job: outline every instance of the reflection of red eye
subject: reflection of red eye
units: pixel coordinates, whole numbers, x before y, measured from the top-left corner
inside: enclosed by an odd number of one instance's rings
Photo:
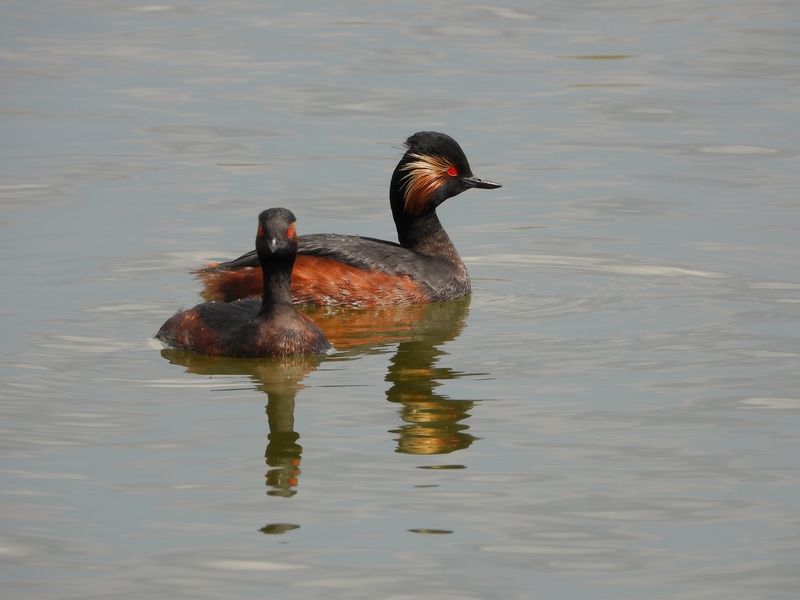
[[[458,171],[455,166],[450,166],[448,170],[447,171],[448,175],[453,176],[454,176],[458,175]]]

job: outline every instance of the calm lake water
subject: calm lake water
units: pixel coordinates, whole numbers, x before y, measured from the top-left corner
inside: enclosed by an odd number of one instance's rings
[[[11,0],[0,7],[0,279],[2,286],[0,373],[0,592],[4,598],[568,599],[577,598],[796,598],[800,583],[800,7],[797,2],[561,2],[481,4],[442,2],[188,2],[152,5],[135,2]],[[258,212],[273,205],[293,209],[301,233],[336,232],[395,239],[386,190],[406,136],[423,129],[447,132],[461,143],[477,176],[504,184],[498,191],[472,190],[445,203],[438,213],[470,269],[475,293],[464,302],[374,311],[310,310],[338,346],[331,356],[285,360],[214,360],[163,349],[150,338],[173,311],[200,301],[191,268],[252,249]]]

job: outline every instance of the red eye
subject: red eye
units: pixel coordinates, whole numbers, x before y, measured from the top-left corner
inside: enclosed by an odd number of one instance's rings
[[[447,174],[451,176],[456,176],[458,175],[458,171],[455,166],[450,166],[447,171]]]
[[[257,234],[258,237],[263,237],[265,234],[264,230],[261,224],[259,223]]]
[[[294,227],[294,225],[293,225],[289,227],[286,234],[287,238],[292,238],[295,232]]]

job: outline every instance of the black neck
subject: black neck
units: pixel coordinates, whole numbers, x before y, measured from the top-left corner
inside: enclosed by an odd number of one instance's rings
[[[274,255],[264,257],[260,256],[263,276],[263,295],[261,309],[259,314],[267,314],[276,307],[282,305],[292,306],[290,286],[291,272],[294,261],[294,256],[288,258]]]
[[[433,210],[419,217],[411,218],[403,224],[402,229],[396,220],[399,242],[402,246],[424,255],[449,258],[458,258],[457,250],[441,224],[435,210]]]
[[[390,186],[390,203],[400,245],[404,247],[429,256],[445,257],[460,260],[457,252],[449,237],[442,226],[433,207],[419,216],[409,215],[405,210],[405,197],[401,186],[403,177],[405,173],[401,168],[406,161],[402,160],[393,174]]]

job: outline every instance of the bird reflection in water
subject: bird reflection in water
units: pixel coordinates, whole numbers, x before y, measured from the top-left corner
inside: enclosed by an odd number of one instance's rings
[[[165,349],[161,354],[171,363],[186,366],[186,372],[207,375],[246,375],[252,379],[257,389],[265,393],[269,399],[266,408],[269,426],[268,443],[265,454],[266,462],[269,469],[266,475],[267,495],[290,497],[296,494],[295,488],[298,484],[302,448],[298,441],[300,436],[294,429],[294,418],[295,398],[297,391],[303,388],[300,382],[324,360],[325,356],[320,354],[254,359],[236,359],[198,355],[175,350]]]
[[[445,367],[435,367],[436,363],[446,352],[440,349],[441,345],[456,338],[465,327],[469,311],[470,298],[432,304],[355,310],[338,308],[312,308],[306,309],[337,350],[348,350],[355,355],[389,343],[397,343],[397,349],[391,360],[385,380],[391,384],[386,393],[388,400],[401,405],[400,416],[405,424],[389,432],[398,435],[396,452],[411,454],[444,454],[469,447],[477,438],[465,432],[469,427],[461,422],[468,417],[474,401],[453,400],[435,392],[442,380],[455,379],[464,374]]]
[[[457,301],[428,305],[424,318],[415,325],[414,335],[408,340],[399,343],[396,353],[391,359],[386,380],[391,386],[386,393],[388,400],[402,405],[400,415],[405,424],[390,432],[399,434],[397,452],[412,454],[444,454],[469,447],[476,438],[467,432],[469,426],[461,422],[471,416],[467,413],[474,405],[473,401],[450,399],[436,392],[436,388],[442,385],[441,381],[460,377],[464,374],[446,367],[435,366],[439,358],[447,353],[441,349],[441,345],[456,338],[464,328],[468,314],[469,298]]]
[[[436,392],[442,381],[464,375],[449,368],[435,366],[440,357],[446,354],[439,346],[456,338],[465,327],[469,306],[468,298],[435,304],[363,309],[334,308],[305,309],[327,336],[338,352],[332,357],[348,358],[371,352],[380,352],[385,345],[398,344],[385,379],[390,385],[386,393],[388,400],[401,405],[400,416],[405,423],[389,433],[398,434],[396,451],[409,454],[442,454],[469,447],[477,438],[466,432],[468,426],[461,422],[468,417],[474,401],[452,400]],[[321,354],[270,358],[248,359],[203,356],[165,348],[161,353],[170,363],[185,366],[186,372],[205,375],[244,375],[251,378],[256,388],[268,396],[266,411],[269,427],[268,443],[265,454],[268,471],[266,475],[267,495],[289,497],[297,494],[302,448],[294,424],[295,397],[305,376],[317,368],[327,356]]]

